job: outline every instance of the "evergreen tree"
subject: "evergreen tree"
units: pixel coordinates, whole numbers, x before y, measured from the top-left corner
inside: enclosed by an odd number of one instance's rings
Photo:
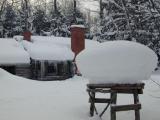
[[[15,30],[14,28],[16,27],[16,16],[15,12],[12,8],[12,6],[8,5],[6,8],[5,18],[3,23],[4,31],[5,29],[5,34],[9,37],[13,37]]]
[[[36,34],[40,35],[42,30],[46,30],[47,28],[46,24],[47,24],[46,16],[44,11],[40,9],[37,9],[33,15],[34,19],[33,22],[33,26],[35,30]]]
[[[151,48],[158,54],[159,49],[160,45],[159,43],[160,39],[160,14],[159,10],[160,2],[155,1],[151,0],[140,0],[142,1],[136,0],[104,0],[101,6],[103,6],[104,10],[103,9],[104,14],[103,18],[99,22],[99,27],[100,29],[97,35],[98,37],[99,35],[99,41],[114,40],[125,40],[136,41],[148,46]]]
[[[51,24],[52,34],[55,36],[61,36],[66,37],[70,36],[70,33],[68,25],[66,24],[66,20],[65,16],[61,15],[60,15],[56,17],[55,17],[51,20]]]

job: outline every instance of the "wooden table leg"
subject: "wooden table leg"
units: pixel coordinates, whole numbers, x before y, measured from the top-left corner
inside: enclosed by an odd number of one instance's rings
[[[90,115],[93,116],[94,114],[95,104],[95,100],[94,102],[95,98],[95,92],[90,92],[90,103],[91,101],[90,108]]]
[[[135,111],[135,120],[140,120],[140,111],[141,110],[137,109]],[[139,97],[137,92],[135,92],[134,95],[134,104],[140,103],[139,102]]]
[[[115,104],[116,106],[117,98],[117,93],[113,92],[111,92],[111,112],[110,110],[111,114],[111,120],[116,120],[116,110],[115,112],[112,108],[112,104],[113,106]]]

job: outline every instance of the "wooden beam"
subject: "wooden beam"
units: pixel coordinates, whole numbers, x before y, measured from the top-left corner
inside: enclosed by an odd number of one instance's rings
[[[118,112],[119,111],[124,111],[137,110],[141,109],[141,104],[139,103],[137,104],[123,105],[117,105],[111,104],[111,110],[114,111]]]
[[[109,103],[111,100],[112,99],[100,98],[95,98],[94,101],[96,103]],[[89,100],[90,104],[92,101],[90,98]]]

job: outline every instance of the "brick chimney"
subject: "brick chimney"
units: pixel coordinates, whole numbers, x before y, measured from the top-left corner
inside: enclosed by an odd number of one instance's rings
[[[82,25],[72,25],[71,28],[71,48],[74,53],[75,53],[75,58],[77,54],[78,55],[84,48],[85,50],[85,27]]]
[[[30,31],[25,31],[23,34],[23,40],[31,41],[31,35],[32,35]]]

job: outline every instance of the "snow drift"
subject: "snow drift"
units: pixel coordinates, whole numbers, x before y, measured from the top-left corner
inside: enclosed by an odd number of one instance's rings
[[[77,57],[77,64],[79,68],[79,69],[84,76],[90,79],[90,83],[134,83],[141,82],[141,80],[145,80],[149,79],[152,72],[156,68],[157,64],[157,57],[155,53],[149,48],[141,44],[135,42],[123,41],[112,41],[110,42],[102,43],[95,48],[87,49],[80,53]]]

